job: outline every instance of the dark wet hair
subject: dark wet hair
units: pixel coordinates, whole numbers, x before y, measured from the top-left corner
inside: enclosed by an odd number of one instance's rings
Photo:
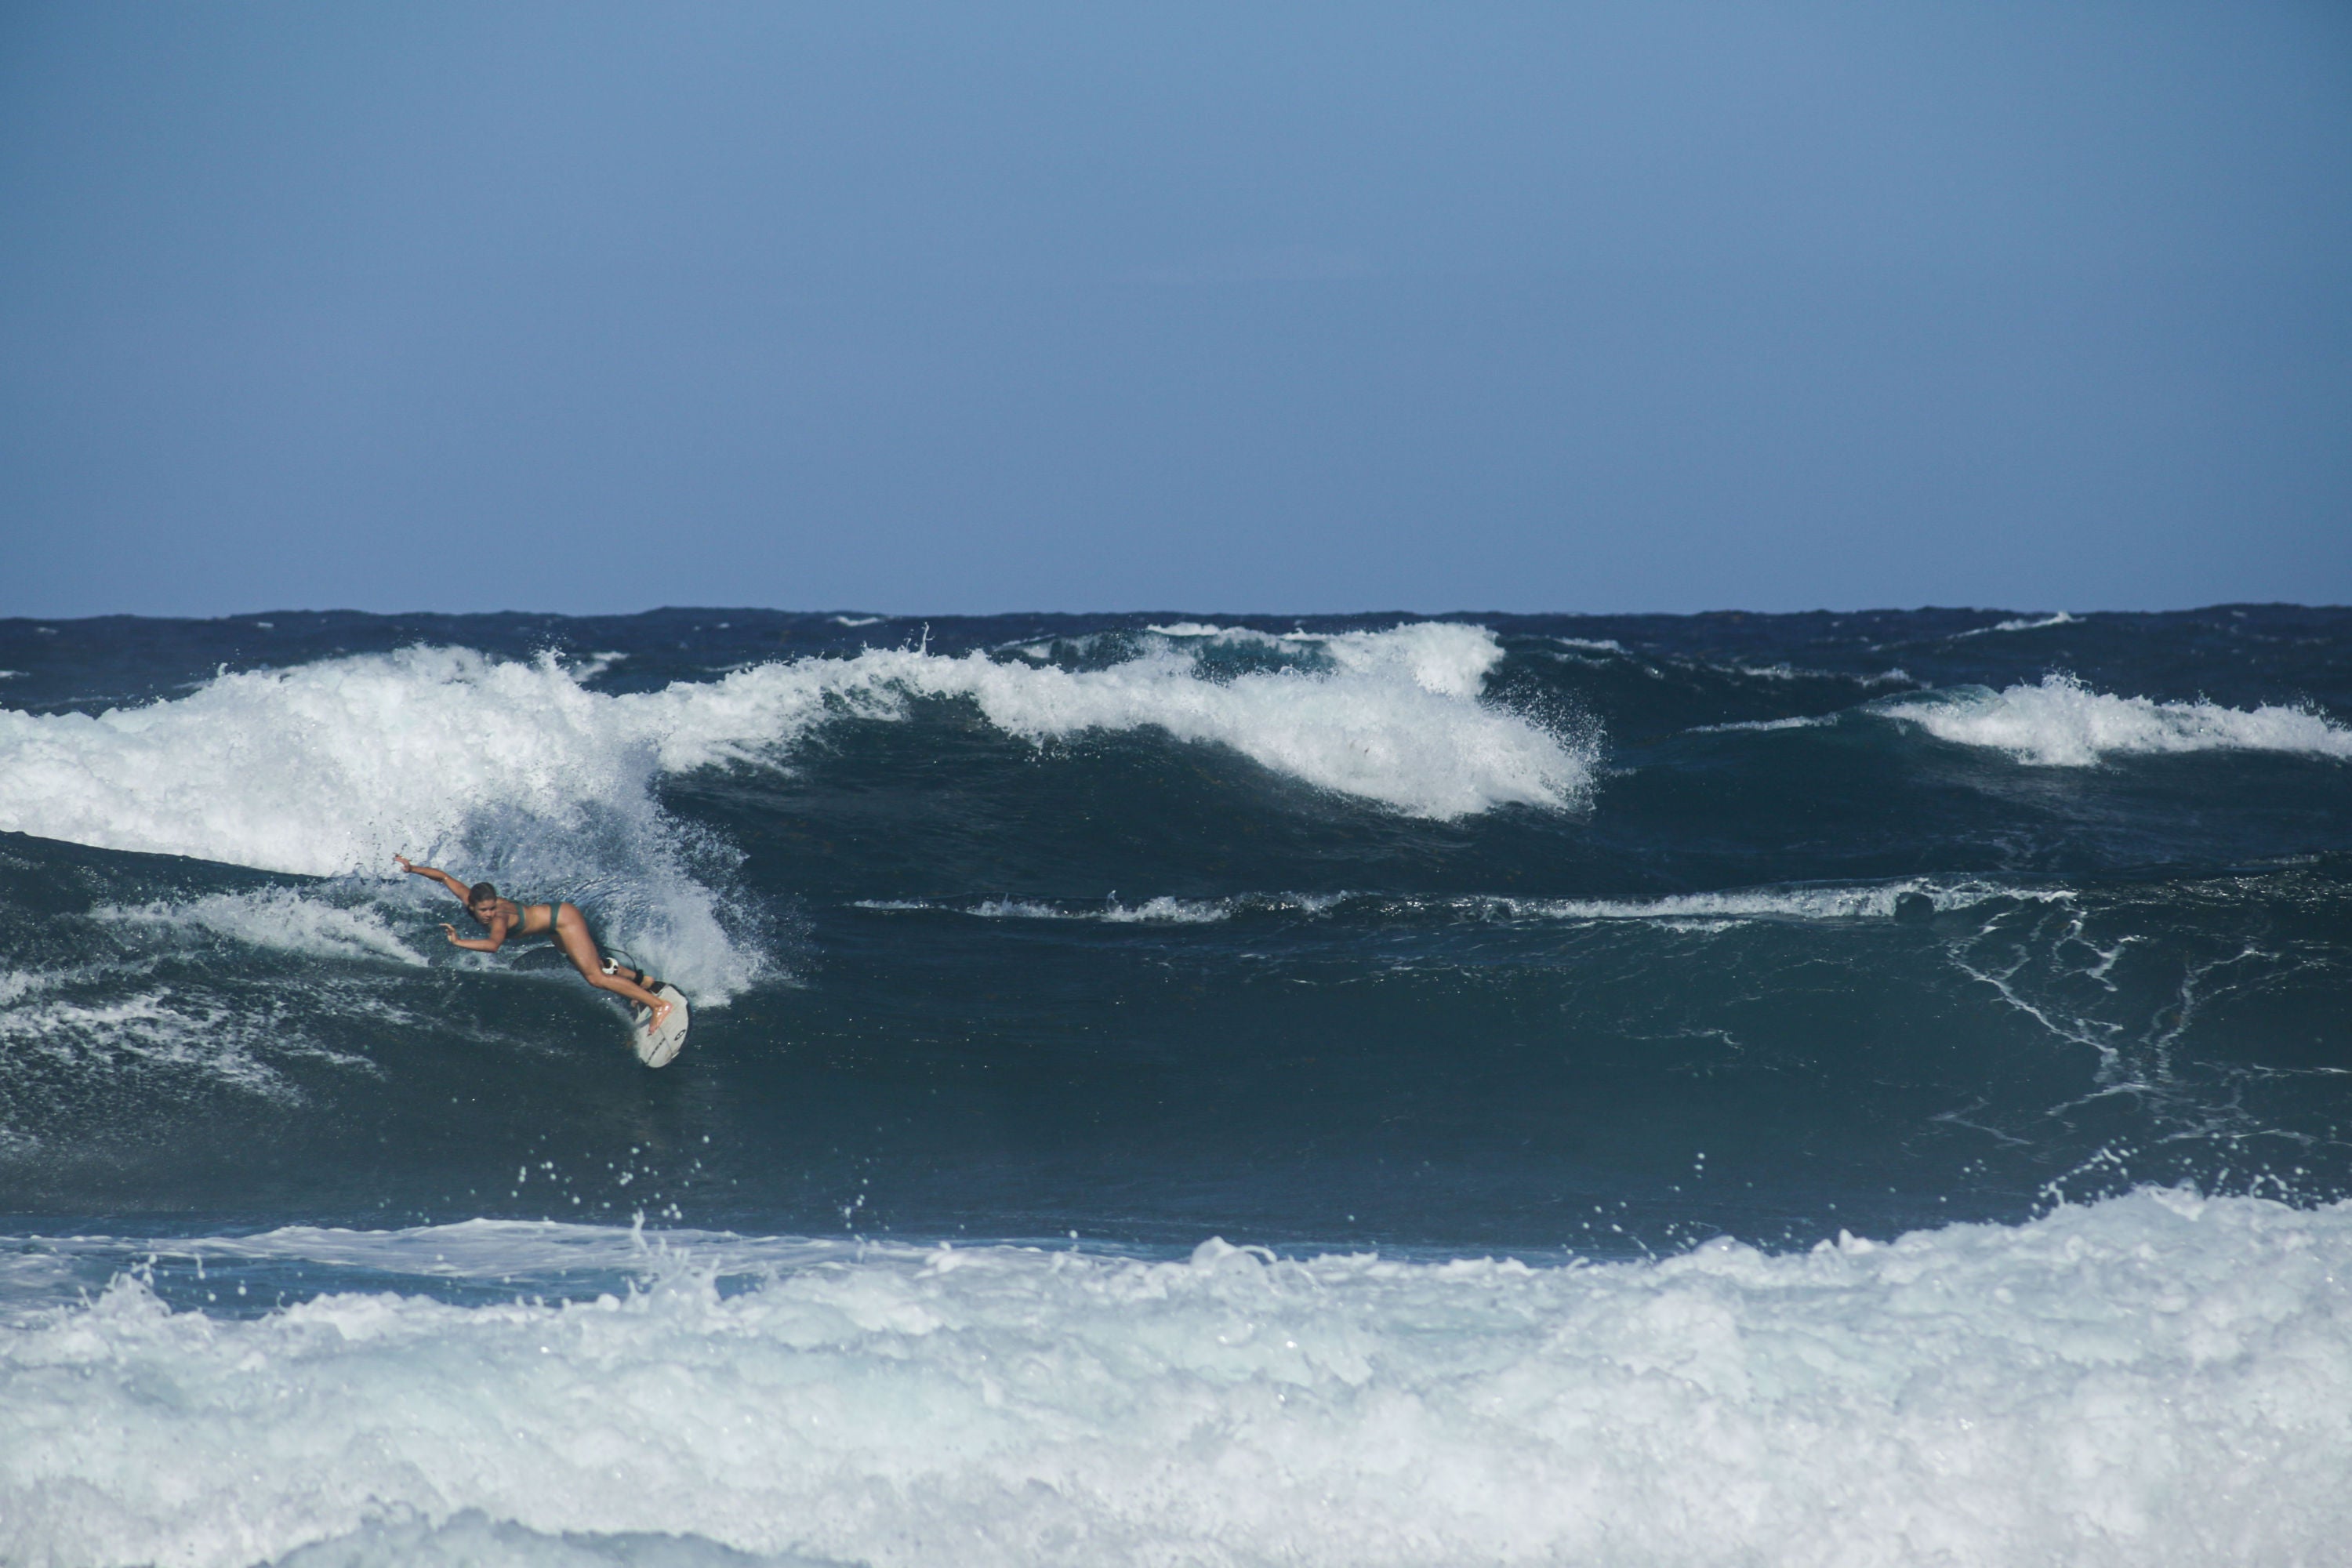
[[[485,881],[474,885],[468,892],[467,901],[469,907],[494,900],[499,897],[494,884]]]

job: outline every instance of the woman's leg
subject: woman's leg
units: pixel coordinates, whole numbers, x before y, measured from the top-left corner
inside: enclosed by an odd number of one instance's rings
[[[666,1018],[673,1005],[638,984],[603,973],[602,957],[577,907],[566,902],[559,906],[552,920],[555,941],[592,986],[618,994],[652,1009],[656,1024]]]

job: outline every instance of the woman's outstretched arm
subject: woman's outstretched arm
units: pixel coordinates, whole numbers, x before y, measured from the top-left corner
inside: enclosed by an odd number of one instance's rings
[[[438,881],[463,902],[468,899],[469,889],[452,876],[445,871],[427,866],[413,863],[404,856],[394,855],[395,861],[404,871]]]

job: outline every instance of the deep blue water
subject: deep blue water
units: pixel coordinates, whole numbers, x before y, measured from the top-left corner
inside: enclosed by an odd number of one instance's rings
[[[215,1568],[1264,1565],[2326,1563],[2352,1527],[2352,612],[2245,605],[2162,616],[1944,611],[1829,616],[891,619],[715,609],[608,619],[274,614],[213,622],[0,623],[0,1561]],[[541,942],[481,956],[443,940],[457,901],[393,866],[397,853],[584,910],[602,942],[694,998],[694,1035],[671,1067],[639,1067],[622,1015]]]
[[[17,1231],[168,1234],[551,1215],[793,1235],[1198,1242],[1640,1257],[1723,1234],[1774,1247],[2035,1212],[2146,1180],[2322,1201],[2352,1184],[2352,611],[2245,606],[2064,618],[1983,611],[1706,616],[1027,616],[920,621],[721,609],[605,618],[327,615],[0,625],[0,1206]],[[701,1004],[687,1054],[659,1073],[628,1057],[621,1016],[538,943],[481,959],[441,942],[456,902],[391,868],[400,850],[526,898],[573,898],[605,941],[670,975]]]

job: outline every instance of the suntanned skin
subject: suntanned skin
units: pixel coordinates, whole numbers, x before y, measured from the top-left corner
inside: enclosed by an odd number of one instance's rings
[[[465,904],[468,912],[490,932],[487,939],[462,938],[447,921],[442,924],[451,944],[476,952],[497,952],[509,936],[550,936],[592,986],[621,995],[651,1009],[650,1026],[658,1026],[673,1010],[673,1004],[644,987],[645,973],[625,968],[610,976],[602,971],[603,958],[580,911],[572,903],[521,905],[504,898],[485,900],[478,906],[471,900],[469,888],[445,871],[394,856],[400,869],[440,882]]]

